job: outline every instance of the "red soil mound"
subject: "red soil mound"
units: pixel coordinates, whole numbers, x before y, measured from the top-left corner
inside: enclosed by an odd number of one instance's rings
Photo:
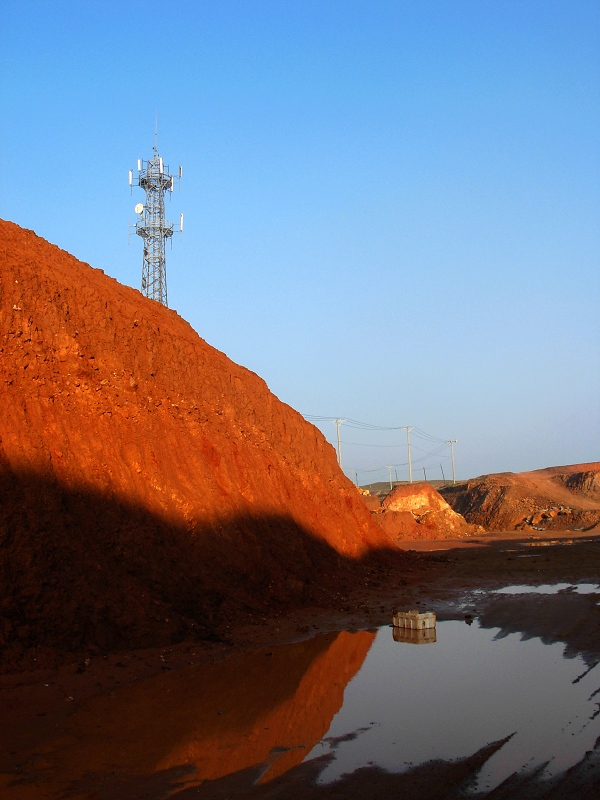
[[[0,361],[0,562],[0,641],[4,654],[24,652],[45,647],[66,650],[154,646],[195,634],[210,635],[216,622],[250,607],[288,602],[307,603],[318,598],[320,578],[392,545],[371,518],[357,490],[338,468],[334,451],[318,430],[273,395],[262,380],[208,345],[173,311],[147,299],[13,223],[0,221],[1,254]]]
[[[481,525],[488,530],[572,530],[590,528],[600,523],[600,461],[587,464],[556,467],[521,473],[503,473],[482,476],[462,484],[444,488],[442,494],[455,510],[463,515],[469,522]]]
[[[391,539],[404,540],[455,538],[474,534],[480,530],[479,526],[469,525],[461,515],[455,512],[434,487],[424,482],[398,485],[384,498],[379,509],[373,509],[375,518],[385,532]]]

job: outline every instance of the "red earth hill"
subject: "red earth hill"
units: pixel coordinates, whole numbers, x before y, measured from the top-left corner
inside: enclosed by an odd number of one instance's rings
[[[408,540],[458,538],[472,535],[481,531],[480,526],[467,523],[464,517],[454,511],[435,488],[423,481],[409,484],[398,484],[380,501],[376,496],[367,496],[365,499],[376,520],[388,536],[393,540]]]
[[[590,529],[600,524],[600,461],[592,463],[553,467],[523,473],[504,473],[485,475],[467,482],[444,488],[441,492],[448,503],[471,523],[478,524],[491,531],[532,530],[573,530]]]
[[[208,345],[172,310],[146,298],[19,226],[0,220],[0,348],[0,586],[0,646],[16,660],[32,653],[55,652],[157,646],[193,635],[210,636],[219,622],[248,610],[284,604],[314,602],[328,576],[392,545],[372,519],[358,491],[339,469],[333,449],[318,430],[272,394],[262,379]]]

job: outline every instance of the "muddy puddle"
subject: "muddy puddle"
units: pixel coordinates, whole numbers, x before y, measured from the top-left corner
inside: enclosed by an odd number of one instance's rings
[[[310,778],[323,787],[362,767],[406,774],[429,762],[468,759],[488,745],[505,740],[475,769],[465,793],[486,794],[511,775],[538,770],[543,779],[562,773],[582,760],[600,738],[600,667],[589,653],[535,632],[535,624],[511,631],[491,605],[484,614],[467,618],[438,620],[435,636],[413,641],[387,626],[371,631],[335,632],[298,643],[232,656],[223,662],[172,670],[96,697],[74,709],[59,729],[31,741],[28,753],[19,753],[19,769],[1,769],[0,788],[20,791],[13,797],[55,799],[71,794],[84,798],[235,797],[254,787],[253,792],[277,779],[282,782],[314,763]],[[551,587],[556,602],[573,603],[577,613],[600,613],[588,591],[588,586]],[[497,596],[495,603],[525,602],[518,594],[523,587],[511,587],[515,596]],[[234,772],[241,778],[223,794],[221,790]]]
[[[334,749],[336,756],[320,775],[319,781],[331,781],[361,766],[374,765],[389,771],[403,771],[433,759],[450,760],[465,758],[492,742],[511,737],[483,766],[473,789],[489,791],[515,772],[547,764],[543,772],[550,776],[575,765],[594,744],[600,733],[600,667],[588,672],[581,659],[563,659],[564,645],[545,645],[537,638],[525,640],[517,633],[498,638],[499,628],[483,629],[475,621],[470,627],[462,621],[438,622],[436,642],[417,646],[394,641],[389,628],[380,630],[358,676],[348,685],[342,710],[335,716],[324,740],[311,750],[310,758]]]
[[[571,592],[579,594],[600,594],[600,585],[593,583],[583,583],[577,584],[559,583],[557,584],[543,584],[534,586],[530,585],[512,585],[496,590],[496,594],[507,594],[511,595],[520,594],[556,594],[566,592]]]

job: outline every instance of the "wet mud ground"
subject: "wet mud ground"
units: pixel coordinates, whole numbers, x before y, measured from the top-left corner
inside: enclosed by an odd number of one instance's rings
[[[501,742],[489,742],[483,749],[460,761],[427,763],[398,775],[374,767],[364,767],[330,785],[316,782],[324,760],[292,764],[287,771],[261,782],[265,763],[238,764],[233,757],[234,773],[203,781],[191,780],[184,747],[172,763],[148,753],[148,746],[125,731],[114,737],[120,750],[127,749],[126,768],[107,769],[97,750],[84,742],[92,727],[101,728],[112,713],[111,724],[127,726],[129,716],[138,714],[144,724],[157,726],[157,739],[172,737],[164,746],[172,751],[184,734],[179,728],[160,723],[161,708],[141,700],[122,707],[121,712],[106,711],[114,699],[137,692],[138,687],[193,665],[205,665],[226,680],[226,664],[235,656],[257,650],[263,659],[271,646],[304,641],[305,666],[296,656],[293,663],[273,663],[273,706],[289,694],[284,681],[279,687],[276,675],[298,669],[297,686],[312,664],[326,664],[313,649],[321,647],[317,634],[354,630],[368,631],[390,622],[392,610],[414,608],[437,611],[438,619],[462,619],[470,613],[480,624],[563,645],[567,656],[580,656],[590,671],[600,660],[600,610],[596,597],[567,591],[555,595],[496,595],[494,590],[508,585],[600,582],[600,535],[596,532],[560,533],[544,538],[502,533],[451,542],[407,542],[403,546],[414,553],[401,573],[384,565],[371,568],[351,590],[341,591],[333,606],[259,615],[236,628],[234,619],[220,631],[221,642],[188,642],[165,649],[131,651],[91,658],[82,656],[58,669],[0,676],[0,798],[10,800],[56,800],[67,797],[82,800],[155,800],[162,798],[311,798],[451,798],[484,796],[496,800],[507,798],[600,798],[600,745],[588,752],[580,763],[551,781],[537,773],[516,774],[485,795],[469,794],[469,782]],[[339,651],[351,676],[356,654]],[[315,699],[313,688],[302,702],[327,703],[326,696]],[[314,685],[321,686],[331,679],[322,674],[314,675]],[[240,687],[240,709],[249,695],[247,687]],[[340,637],[337,648],[346,646]]]

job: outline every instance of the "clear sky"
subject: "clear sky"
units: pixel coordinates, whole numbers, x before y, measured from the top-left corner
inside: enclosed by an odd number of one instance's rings
[[[600,459],[600,4],[595,0],[198,0],[128,2],[124,0],[4,0],[0,6],[0,144],[2,156],[1,217],[17,222],[126,284],[140,287],[142,244],[136,236],[127,244],[127,226],[143,190],[129,194],[127,171],[151,153],[157,110],[159,151],[171,169],[183,164],[181,190],[166,207],[170,220],[185,214],[185,232],[167,255],[169,302],[209,343],[263,377],[277,396],[304,414],[352,419],[384,427],[415,426],[442,442],[415,437],[413,455],[433,478],[449,472],[448,439],[456,439],[456,477],[508,470],[516,471]],[[345,471],[358,470],[361,483],[388,475],[387,464],[406,478],[406,432],[364,430],[341,427]],[[319,426],[335,442],[335,424],[324,421]]]

